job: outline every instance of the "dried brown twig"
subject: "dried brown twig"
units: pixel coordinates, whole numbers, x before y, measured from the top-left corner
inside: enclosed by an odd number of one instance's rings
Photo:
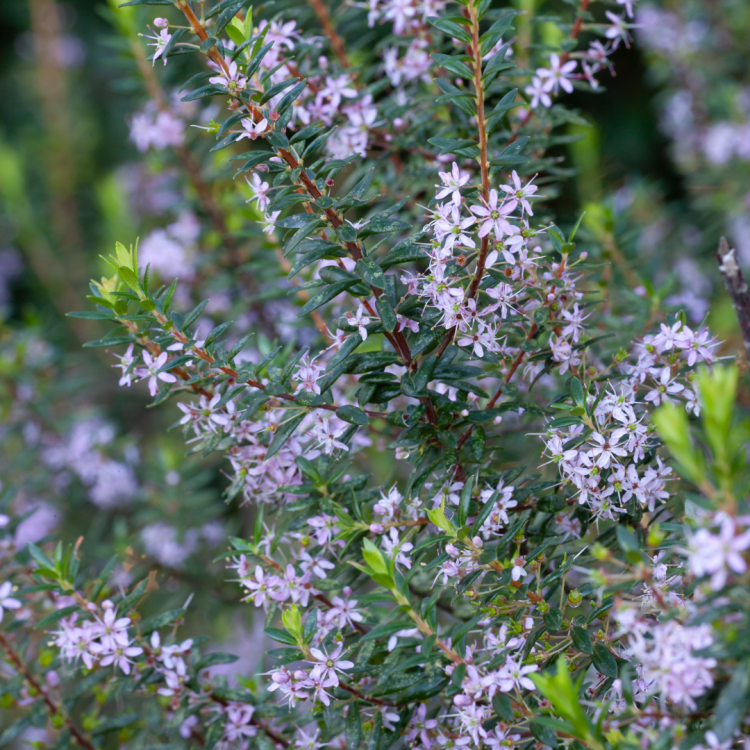
[[[736,250],[730,247],[725,237],[721,237],[717,255],[720,271],[724,280],[725,285],[731,297],[740,327],[747,356],[750,362],[750,290],[737,261]]]

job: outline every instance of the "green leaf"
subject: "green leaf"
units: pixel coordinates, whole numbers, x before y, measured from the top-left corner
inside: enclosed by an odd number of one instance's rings
[[[524,101],[514,102],[518,92],[518,88],[514,88],[504,96],[492,111],[487,120],[487,130],[489,134],[495,129],[505,115],[513,108],[521,105]]]
[[[469,504],[470,504],[474,482],[474,477],[470,476],[466,481],[460,495],[460,499],[458,509],[458,523],[460,527],[465,525],[468,517]]]
[[[412,621],[401,621],[399,622],[394,622],[381,625],[375,627],[361,637],[361,641],[366,641],[379,638],[387,638],[401,630],[409,629],[413,625]]]
[[[229,352],[227,358],[230,362],[242,351],[249,341],[255,334],[253,331],[240,338],[237,342],[232,348]]]
[[[25,716],[8,725],[4,730],[0,736],[0,748],[13,740],[31,726],[31,717]]]
[[[587,631],[583,628],[579,626],[574,626],[571,630],[571,635],[574,646],[581,652],[585,654],[593,654],[593,647],[591,639]]]
[[[130,0],[127,2],[121,4],[117,6],[119,8],[136,5],[169,5],[173,6],[174,4],[173,0]]]
[[[121,729],[134,723],[141,718],[141,714],[131,713],[117,715],[99,724],[91,731],[91,736],[97,736]]]
[[[342,420],[355,425],[365,426],[369,424],[369,419],[366,413],[361,409],[352,405],[347,405],[337,408],[336,415]]]
[[[346,723],[346,736],[347,748],[350,750],[355,750],[359,744],[361,736],[361,722],[358,701],[352,701],[349,706]]]
[[[334,283],[329,285],[324,289],[312,297],[300,310],[296,317],[299,318],[312,312],[333,299],[337,296],[351,287],[359,281],[354,277],[353,279]]]
[[[221,13],[212,29],[212,33],[216,36],[222,33],[229,23],[244,5],[250,4],[251,0],[232,0]],[[212,10],[216,12],[218,6],[215,6]],[[242,34],[243,40],[244,38],[244,34]]]
[[[376,306],[383,328],[388,332],[392,332],[396,329],[398,322],[395,311],[386,294],[382,294],[376,301]]]
[[[457,107],[470,117],[476,116],[477,112],[475,101],[475,96],[473,92],[460,89],[449,82],[441,79],[435,79],[435,82],[444,93],[444,96],[438,97],[435,102],[447,102]]]
[[[303,638],[306,643],[310,642],[317,631],[318,627],[318,609],[313,609],[308,615],[305,621],[303,633]]]
[[[286,89],[298,82],[299,79],[293,78],[274,85],[266,89],[260,101],[261,106],[277,95]]]
[[[578,695],[578,685],[573,684],[565,657],[560,657],[556,663],[556,674],[544,673],[535,673],[530,676],[540,693],[551,702],[556,713],[572,725],[573,731],[567,732],[585,741],[591,740],[591,734],[589,722],[582,709]],[[549,720],[539,718],[535,720],[541,725],[546,724]]]
[[[123,282],[137,293],[140,293],[140,285],[136,274],[129,268],[125,266],[120,266],[118,269],[118,273]]]
[[[273,45],[273,42],[269,42],[258,50],[246,67],[244,74],[249,80],[255,73],[258,69],[264,57]]]
[[[320,120],[298,131],[289,139],[292,144],[308,139],[310,136],[318,134],[324,125]]]
[[[584,391],[582,385],[580,381],[577,377],[571,379],[570,387],[571,389],[571,394],[573,398],[574,402],[577,406],[585,406],[585,396]]]
[[[561,610],[555,607],[551,607],[543,616],[543,619],[549,633],[555,633],[562,627],[563,617]]]
[[[357,232],[358,238],[365,238],[375,234],[399,232],[411,229],[411,225],[407,222],[387,217],[382,218],[374,218]]]
[[[537,719],[532,719],[530,723],[530,730],[533,736],[543,744],[552,748],[556,748],[558,745],[556,734],[548,727],[539,722]]]
[[[81,319],[98,320],[115,320],[115,317],[113,313],[108,313],[97,311],[78,311],[76,312],[72,312],[66,313],[66,317]]]
[[[283,446],[292,435],[299,425],[307,415],[308,411],[304,410],[298,415],[287,420],[278,427],[268,448],[265,458],[268,459],[275,455]]]
[[[226,88],[222,86],[213,84],[208,84],[190,92],[180,99],[181,101],[188,102],[197,100],[211,96],[221,95],[226,96],[227,92]]]
[[[235,173],[235,177],[242,173],[268,161],[273,157],[273,152],[264,152],[255,153],[243,163],[239,170]]]
[[[473,72],[463,60],[471,59],[464,55],[458,57],[454,57],[438,53],[430,55],[437,64],[463,78],[469,80],[473,80]]]
[[[452,153],[461,153],[462,150],[469,149],[473,149],[478,152],[477,144],[474,140],[445,138],[443,137],[436,137],[428,139],[428,143],[438,148],[440,155]]]
[[[176,608],[160,614],[144,619],[140,625],[140,631],[143,636],[148,635],[152,632],[161,628],[181,618],[185,613],[185,608]]]
[[[348,253],[339,245],[325,241],[320,241],[316,246],[298,258],[292,266],[287,277],[289,280],[306,267],[318,260],[323,259],[348,257]],[[305,247],[309,246],[306,242]]]
[[[214,328],[208,335],[205,340],[204,347],[208,347],[216,341],[231,325],[233,321],[227,321]]]
[[[472,536],[476,536],[480,531],[482,526],[492,511],[497,500],[498,493],[496,490],[481,508],[476,518],[472,527],[471,534]]]
[[[224,729],[226,721],[226,714],[220,714],[219,718],[210,725],[206,733],[202,750],[212,750],[220,741],[224,733]]]
[[[724,687],[719,695],[715,710],[713,729],[721,743],[729,740],[746,715],[750,706],[750,659],[745,659],[734,668],[729,683]]]
[[[510,699],[507,695],[497,692],[492,699],[492,704],[495,711],[499,718],[507,722],[514,722],[514,717],[513,708]]]
[[[332,371],[341,363],[348,359],[351,354],[360,346],[364,343],[360,335],[359,334],[355,334],[348,337],[337,352],[332,358],[328,364],[326,370],[327,373]]]
[[[357,274],[369,285],[378,289],[385,289],[386,282],[384,272],[371,257],[365,257],[357,261],[356,266]]]
[[[73,605],[59,609],[49,615],[48,615],[38,622],[34,627],[35,629],[44,628],[59,621],[75,612],[80,612],[81,610],[80,606],[76,605]]]
[[[239,659],[238,655],[220,652],[215,652],[207,655],[200,660],[196,666],[196,670],[200,671],[201,670],[216,665],[233,663]]]
[[[189,313],[185,317],[182,323],[181,328],[183,332],[188,330],[188,329],[199,317],[208,303],[208,300],[204,300]]]
[[[592,660],[595,667],[599,672],[608,677],[617,678],[618,674],[618,670],[616,661],[613,655],[604,645],[598,643],[593,646]]]
[[[429,258],[424,246],[416,244],[413,240],[404,240],[396,245],[385,257],[379,259],[378,263],[384,271],[395,265],[399,265],[403,263],[412,262]]]
[[[464,27],[454,22],[435,17],[428,17],[428,22],[436,28],[452,38],[456,39],[466,44],[470,44],[472,40],[471,35]]]
[[[352,190],[344,199],[345,200],[351,198],[359,201],[363,199],[367,192],[370,186],[372,181],[374,168],[371,168],[359,182],[355,186]]]
[[[271,638],[276,641],[287,645],[296,646],[297,642],[295,638],[285,630],[270,627],[264,628],[264,632]]]
[[[382,725],[383,716],[381,711],[377,711],[376,714],[373,726],[369,734],[367,744],[368,750],[379,750],[381,741]]]

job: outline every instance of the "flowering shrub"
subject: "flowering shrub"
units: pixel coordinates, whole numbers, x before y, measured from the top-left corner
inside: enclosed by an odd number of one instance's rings
[[[92,284],[91,309],[70,315],[111,325],[93,347],[115,349],[120,386],[147,389],[155,406],[171,410],[193,454],[225,456],[227,502],[251,508],[253,524],[221,557],[238,597],[255,607],[276,647],[268,651],[264,674],[229,682],[211,670],[238,657],[202,649],[203,639],[181,634],[196,604],[142,616],[151,578],[132,584],[113,575],[116,558],[100,573],[81,572],[79,545],[16,544],[17,519],[3,514],[2,644],[11,668],[2,703],[20,714],[0,737],[5,744],[32,726],[52,726],[56,744],[229,747],[558,747],[732,747],[749,727],[747,560],[750,543],[743,447],[747,428],[734,419],[737,369],[715,365],[718,344],[706,327],[660,311],[659,300],[622,318],[599,313],[601,268],[587,261],[597,242],[584,228],[556,226],[547,204],[564,172],[548,149],[567,140],[556,128],[579,118],[563,104],[572,88],[596,89],[613,50],[628,43],[634,3],[623,0],[596,15],[586,0],[555,21],[480,1],[350,4],[336,11],[312,0],[315,20],[298,26],[295,5],[254,18],[247,0],[226,0],[208,7],[177,0],[171,16],[152,20],[150,67],[143,58],[133,13],[117,20],[153,97],[132,120],[131,135],[139,151],[173,149],[211,225],[217,254],[237,287],[217,306],[199,248],[201,224],[191,211],[107,257],[111,275]],[[189,148],[186,122],[197,119],[212,150],[240,161],[235,192],[212,191]],[[198,58],[179,94],[164,94],[153,69],[170,71],[188,53]],[[105,470],[98,505],[136,490],[136,476],[108,478]],[[64,443],[53,453],[87,484],[87,465]],[[537,44],[533,21],[553,25],[555,46]],[[154,526],[143,546],[165,550],[166,526]],[[388,483],[370,479],[379,454],[387,455]],[[243,232],[258,238],[253,221],[266,236],[250,249],[237,241]],[[194,103],[217,95],[227,111]],[[213,323],[232,307],[239,320]],[[693,489],[680,490],[675,469]],[[179,567],[180,549],[164,564]]]

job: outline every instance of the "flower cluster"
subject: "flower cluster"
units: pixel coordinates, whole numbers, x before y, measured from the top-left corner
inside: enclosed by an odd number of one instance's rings
[[[80,659],[87,669],[93,669],[95,662],[104,667],[113,665],[115,670],[119,669],[126,675],[130,674],[134,658],[143,654],[143,649],[134,644],[128,632],[131,622],[129,617],[118,617],[116,608],[109,599],[102,602],[101,613],[94,610],[92,618],[80,621],[77,614],[61,621],[60,629],[54,633],[55,637],[52,642],[60,649],[61,656],[64,660],[74,662]]]
[[[644,315],[614,316],[620,296],[644,291],[614,289],[609,270],[587,261],[616,253],[585,221],[559,227],[546,200],[557,193],[556,127],[575,120],[561,95],[593,87],[627,37],[635,3],[619,0],[621,15],[580,4],[559,23],[559,46],[536,44],[536,18],[475,2],[375,0],[332,10],[316,0],[306,14],[280,16],[244,3],[175,4],[174,19],[156,18],[151,62],[192,53],[200,66],[177,101],[158,86],[163,66],[140,65],[151,98],[132,122],[132,140],[159,165],[175,162],[176,196],[138,245],[115,244],[111,276],[91,285],[93,309],[74,316],[112,329],[92,344],[113,352],[120,383],[171,413],[205,478],[174,469],[182,440],[177,433],[153,450],[165,483],[135,478],[136,455],[121,464],[106,455],[114,434],[102,422],[84,421],[64,438],[38,438],[47,468],[79,477],[99,507],[117,508],[112,534],[124,555],[94,579],[80,565],[79,547],[14,546],[17,518],[0,513],[0,552],[9,572],[0,589],[0,640],[15,674],[7,690],[14,708],[33,703],[87,750],[105,733],[138,748],[174,743],[231,750],[340,747],[505,748],[576,742],[600,750],[683,741],[686,726],[712,747],[733,741],[747,722],[740,709],[717,713],[746,661],[748,532],[740,437],[730,417],[737,371],[716,365],[718,343],[706,327],[663,312],[657,292]],[[177,635],[191,608],[173,602],[181,585],[213,598],[200,616],[230,622],[240,601],[254,604],[258,632],[226,649]],[[222,539],[224,525],[210,518],[210,492],[224,486],[230,547],[200,566],[191,558]],[[51,631],[51,651],[18,646],[35,621]],[[26,663],[37,651],[56,676],[40,680]],[[704,422],[702,441],[690,439],[691,423]],[[703,494],[682,495],[681,475]],[[222,564],[230,571],[220,592],[215,578]],[[160,568],[135,583],[145,561]]]

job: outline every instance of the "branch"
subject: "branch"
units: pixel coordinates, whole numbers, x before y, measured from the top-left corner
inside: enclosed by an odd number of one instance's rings
[[[328,38],[332,48],[340,64],[347,69],[351,67],[351,64],[346,53],[343,41],[336,30],[332,22],[327,8],[322,0],[309,0],[317,16],[320,23]]]
[[[3,633],[0,633],[0,643],[7,653],[10,660],[16,668],[24,677],[30,686],[41,696],[50,715],[53,717],[61,715],[61,709],[52,701],[44,687],[40,684],[31,672],[19,654],[15,652],[10,643]],[[64,724],[75,738],[79,745],[87,750],[97,750],[91,742],[81,730],[77,727],[69,717],[64,717]]]
[[[485,102],[482,75],[482,59],[479,29],[479,20],[476,7],[470,3],[468,9],[464,10],[464,16],[470,20],[472,41],[467,45],[467,52],[472,58],[472,69],[474,76],[475,99],[477,111],[476,119],[479,139],[479,161],[482,187],[481,192],[485,204],[489,201],[490,183],[489,178],[488,145],[485,117]],[[472,299],[476,296],[485,271],[485,263],[489,248],[489,235],[482,238],[475,271],[467,292],[467,299]],[[457,329],[455,325],[444,336],[435,354],[438,361],[454,338]]]
[[[732,299],[734,309],[738,319],[748,360],[750,362],[750,291],[741,269],[737,262],[735,249],[730,247],[724,236],[720,240],[717,256],[720,271],[723,277],[725,285]]]

